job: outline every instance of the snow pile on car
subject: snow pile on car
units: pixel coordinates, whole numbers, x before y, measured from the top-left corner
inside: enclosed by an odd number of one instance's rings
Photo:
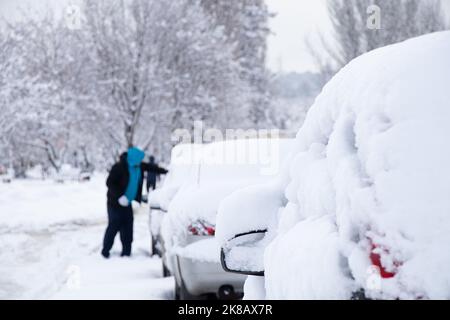
[[[290,160],[290,169],[269,185],[238,191],[225,200],[220,207],[217,235],[222,245],[235,234],[258,228],[268,227],[272,240],[264,255],[265,279],[264,297],[271,299],[346,299],[362,289],[369,298],[404,299],[417,298],[450,299],[450,250],[450,150],[448,140],[450,133],[450,32],[441,32],[417,38],[370,52],[354,60],[344,68],[326,85],[314,104],[296,138],[294,154]],[[261,284],[250,277],[245,289],[254,297]],[[271,188],[275,191],[270,193],[263,191]]]
[[[165,178],[162,187],[152,191],[149,193],[148,200],[150,206],[167,210],[170,202],[182,185],[188,181],[192,180],[192,176],[196,174],[196,170],[199,164],[199,151],[202,146],[198,144],[181,144],[173,147],[171,154],[171,161],[168,174]]]
[[[289,203],[280,217],[278,236],[265,253],[267,298],[349,298],[352,291],[363,288],[368,296],[374,298],[417,298],[450,299],[450,250],[450,150],[448,140],[450,133],[450,31],[420,37],[373,51],[354,60],[328,83],[310,111],[304,125],[298,133],[296,144],[297,151],[290,168],[290,181],[285,192]],[[380,256],[383,268],[396,275],[374,280],[369,256],[372,249]],[[355,278],[353,288],[348,282]]]
[[[218,207],[221,201],[235,190],[254,184],[258,184],[271,179],[279,173],[281,164],[279,162],[288,151],[292,144],[292,139],[244,139],[240,140],[230,140],[203,145],[198,151],[195,157],[198,161],[193,173],[178,190],[168,206],[168,212],[163,221],[161,231],[167,251],[171,252],[173,247],[179,246],[183,247],[187,234],[189,225],[198,221],[204,221],[215,226]],[[215,259],[220,255],[217,249],[217,255]]]
[[[238,190],[227,197],[221,202],[218,210],[217,223],[217,231],[216,236],[218,240],[222,245],[226,245],[227,241],[232,239],[234,236],[252,231],[259,231],[272,229],[268,227],[277,223],[275,213],[287,204],[284,196],[281,181],[278,176],[275,181],[261,184],[257,184]]]

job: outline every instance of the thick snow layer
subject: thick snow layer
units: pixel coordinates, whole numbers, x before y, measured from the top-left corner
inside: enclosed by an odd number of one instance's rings
[[[267,248],[265,258],[265,271],[268,275],[266,299],[349,299],[353,288],[346,269],[343,269],[340,260],[338,234],[332,219],[328,216],[317,218],[308,218],[294,227],[288,232],[277,237]]]
[[[184,247],[178,247],[176,250],[176,254],[182,257],[188,258],[194,260],[211,263],[215,263],[220,264],[220,247],[217,241],[214,237],[209,237],[206,239],[201,240],[190,244]]]
[[[148,197],[148,202],[151,206],[161,208],[167,210],[170,202],[173,198],[181,186],[188,181],[192,181],[193,177],[197,174],[199,162],[198,154],[201,152],[197,151],[202,146],[191,144],[182,144],[174,147],[171,154],[171,161],[168,175],[164,178],[164,182],[161,188],[151,191]]]
[[[248,276],[245,282],[244,287],[244,300],[264,300],[266,299],[265,292],[265,282],[263,277],[255,276]]]
[[[144,255],[140,255],[129,258],[112,257],[110,260],[106,260],[97,255],[92,256],[80,259],[75,267],[80,271],[80,286],[77,287],[69,281],[66,281],[61,290],[51,297],[51,299],[62,300],[150,300],[173,299],[173,294],[174,282],[173,278],[163,278],[161,274],[161,260],[158,258],[151,258]],[[69,273],[74,272],[69,269]]]
[[[106,217],[105,213],[106,209],[106,196],[105,175],[94,175],[90,182],[83,183],[73,182],[58,183],[51,180],[14,180],[9,184],[0,183],[0,231],[23,230],[49,229],[70,223],[74,225],[81,225],[89,223],[100,223],[105,221]]]
[[[161,234],[163,238],[167,255],[175,254],[180,247],[184,247],[187,243],[188,227],[191,223],[202,220],[214,225],[216,224],[217,209],[221,200],[235,190],[247,185],[241,181],[238,184],[234,183],[215,184],[208,187],[200,187],[196,185],[189,186],[187,185],[180,189],[171,202],[168,210],[162,222],[161,229]],[[212,253],[210,258],[215,260],[219,253],[219,249],[214,253]]]
[[[135,224],[133,248],[133,254],[131,258],[120,258],[120,240],[116,239],[116,245],[113,249],[111,258],[107,260],[100,256],[98,250],[88,255],[71,258],[71,263],[66,269],[65,280],[57,292],[50,299],[91,300],[124,300],[173,299],[174,278],[162,278],[161,260],[157,258],[150,258],[149,253],[150,238],[146,221],[148,207],[143,207],[135,211]],[[103,235],[99,232],[98,236]]]
[[[288,151],[292,141],[287,139],[251,139],[247,140],[236,140],[212,143],[195,149],[196,155],[190,159],[197,163],[195,173],[185,180],[183,184],[172,198],[168,207],[168,212],[162,223],[161,233],[163,237],[166,250],[169,256],[179,247],[183,247],[186,243],[187,231],[190,224],[199,220],[203,220],[216,226],[216,218],[220,202],[234,191],[251,185],[260,184],[265,181],[271,180],[280,170],[283,157]]]
[[[160,208],[164,210],[167,210],[169,204],[171,199],[172,199],[178,190],[180,186],[166,186],[160,189],[152,190],[151,190],[148,195],[148,201],[149,205],[155,208]]]
[[[450,152],[448,141],[450,134],[450,32],[442,32],[421,37],[373,51],[354,60],[328,83],[308,114],[304,125],[297,134],[297,154],[291,164],[290,179],[286,192],[289,203],[281,216],[279,235],[265,256],[268,297],[336,298],[349,296],[349,288],[333,265],[323,266],[322,262],[331,262],[327,257],[320,257],[315,250],[305,250],[313,240],[335,260],[338,252],[343,255],[358,286],[365,289],[369,296],[385,298],[450,298],[450,274],[446,271],[450,265],[450,254],[447,247],[450,242]],[[381,248],[382,265],[398,274],[392,279],[381,279],[379,288],[372,288],[368,278],[370,245],[369,240]],[[325,270],[337,275],[319,286],[308,286],[296,281],[280,280],[291,275],[285,270],[297,270],[301,276],[303,272],[313,279],[330,276]],[[338,232],[328,232],[321,237],[319,225],[308,239],[306,229],[312,228],[311,220],[321,216],[332,216]],[[342,282],[342,292],[337,296],[336,286]],[[283,245],[285,236],[289,238]]]
[[[231,239],[236,235],[252,231],[258,231],[267,230],[276,217],[274,215],[277,211],[285,205],[285,197],[283,196],[282,187],[277,183],[265,183],[263,184],[256,184],[237,191],[228,196],[220,203],[217,220],[217,229],[216,236],[222,245],[227,241]]]
[[[224,249],[227,266],[230,270],[249,271],[264,271],[264,262],[263,258],[265,249],[268,243],[264,239],[249,243],[245,243],[242,245],[235,246],[229,249],[225,247]]]
[[[349,298],[354,291],[363,288],[368,296],[374,298],[450,298],[450,253],[447,247],[450,242],[450,152],[448,140],[450,133],[450,31],[420,37],[373,51],[356,59],[343,69],[326,85],[307,115],[305,123],[298,133],[287,175],[279,177],[281,182],[273,182],[274,192],[268,192],[268,186],[237,191],[223,202],[220,209],[217,234],[222,243],[234,234],[268,226],[274,240],[265,252],[265,294],[259,294],[271,298],[321,298],[326,299]],[[386,271],[397,273],[393,278],[381,278],[375,273],[369,257],[374,246]],[[262,284],[249,281],[245,289],[253,297]]]

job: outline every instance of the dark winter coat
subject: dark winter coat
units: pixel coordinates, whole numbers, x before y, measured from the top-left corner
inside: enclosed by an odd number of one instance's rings
[[[108,188],[107,197],[108,205],[114,207],[119,207],[118,199],[125,193],[128,184],[129,178],[129,174],[127,160],[127,155],[125,152],[121,157],[120,161],[113,166],[111,170],[107,179],[106,184]],[[148,163],[141,163],[141,176],[139,182],[138,191],[135,200],[140,203],[142,199],[142,192],[144,176],[144,172],[159,174],[165,174],[169,171],[154,164]]]
[[[154,171],[148,171],[147,174],[147,181],[146,188],[147,186],[147,191],[155,189],[159,174]],[[155,161],[153,157],[150,157],[149,162],[149,164],[156,165]]]

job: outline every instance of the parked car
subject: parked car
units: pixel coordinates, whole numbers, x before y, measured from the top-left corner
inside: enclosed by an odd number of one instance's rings
[[[245,294],[247,298],[288,299],[450,299],[450,254],[447,247],[450,242],[450,155],[448,144],[450,133],[450,89],[450,32],[439,32],[372,51],[352,61],[327,84],[308,113],[304,124],[298,133],[288,169],[271,182],[237,191],[222,201],[217,219],[217,238],[221,246],[221,260],[225,270],[248,275]]]
[[[89,182],[91,178],[93,172],[89,169],[84,169],[73,167],[72,165],[68,164],[63,164],[60,169],[58,173],[54,172],[55,180],[58,183],[72,182],[74,181],[83,182]]]
[[[0,165],[0,181],[2,181],[4,183],[11,183],[14,177],[14,170],[11,168],[7,168],[3,166]]]
[[[199,152],[195,151],[202,147],[194,144],[181,144],[173,147],[171,154],[171,159],[168,173],[165,177],[160,187],[151,191],[148,196],[149,212],[149,228],[151,236],[151,252],[162,257],[163,261],[163,276],[170,276],[170,272],[165,261],[166,256],[164,255],[160,231],[163,218],[167,211],[170,202],[183,184],[192,180],[192,176],[196,174],[199,161],[193,157]]]
[[[175,277],[176,287],[176,297],[180,299],[188,299],[209,297],[220,298],[240,298],[242,294],[245,277],[241,275],[226,273],[222,268],[220,262],[220,250],[215,237],[215,228],[217,211],[220,201],[234,191],[243,187],[269,180],[279,170],[278,161],[282,154],[288,151],[292,142],[288,139],[251,139],[247,140],[233,140],[208,144],[198,148],[196,157],[185,176],[184,183],[180,186],[168,205],[161,227],[161,241],[163,248],[163,262],[165,266],[166,273],[170,273]]]

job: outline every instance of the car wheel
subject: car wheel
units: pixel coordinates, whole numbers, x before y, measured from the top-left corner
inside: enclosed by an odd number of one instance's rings
[[[171,276],[171,272],[170,271],[163,262],[162,266],[163,270],[162,269],[163,273],[163,276],[164,278],[169,277]]]
[[[152,256],[156,255],[160,257],[161,257],[161,255],[157,247],[157,238],[153,237],[152,238]]]
[[[180,300],[195,300],[197,297],[190,294],[187,290],[183,282],[179,285],[179,294]]]
[[[181,300],[180,297],[181,299],[180,294],[180,288],[175,280],[175,291],[174,296],[175,300]]]
[[[183,282],[179,283],[175,280],[175,300],[197,300],[202,298],[191,294],[186,288]]]
[[[352,293],[351,300],[371,300],[366,296],[364,288],[359,290]]]

